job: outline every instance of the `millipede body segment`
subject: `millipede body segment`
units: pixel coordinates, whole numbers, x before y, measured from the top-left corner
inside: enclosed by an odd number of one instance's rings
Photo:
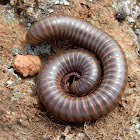
[[[89,121],[100,117],[106,114],[112,110],[116,105],[120,99],[125,88],[127,80],[127,66],[124,54],[121,48],[118,43],[114,40],[106,33],[89,23],[78,19],[66,16],[52,16],[44,19],[34,24],[29,30],[26,36],[27,42],[34,46],[41,44],[44,41],[52,41],[62,39],[68,40],[79,47],[83,48],[85,49],[75,49],[67,50],[63,51],[59,54],[50,58],[47,63],[42,69],[38,76],[37,81],[37,89],[40,99],[42,103],[49,112],[56,117],[63,120],[71,122],[78,122]],[[81,73],[81,77],[77,80],[70,84],[69,89],[72,95],[68,94],[62,89],[61,83],[63,77],[72,72],[76,72]]]

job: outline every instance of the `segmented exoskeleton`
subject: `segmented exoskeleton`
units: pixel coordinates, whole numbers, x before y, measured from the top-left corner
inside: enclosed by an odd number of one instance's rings
[[[62,39],[66,39],[80,47],[86,50],[80,49],[82,50],[74,49],[65,51],[51,58],[43,68],[38,76],[37,83],[37,90],[41,101],[48,111],[56,117],[66,121],[75,122],[89,121],[90,120],[96,119],[106,114],[112,110],[116,105],[120,99],[125,88],[127,80],[127,66],[124,54],[121,48],[118,43],[107,34],[100,29],[87,22],[82,21],[82,20],[67,16],[52,16],[44,19],[34,24],[29,30],[26,37],[28,44],[29,42],[32,46],[36,46],[44,41],[50,41]],[[70,87],[71,92],[76,94],[79,97],[70,96],[69,94],[65,93],[61,86],[61,79],[67,74],[78,70],[81,74],[81,78],[73,83]],[[90,51],[95,54],[96,58],[88,52]],[[98,61],[100,60],[101,66]],[[102,69],[100,71],[100,66]]]

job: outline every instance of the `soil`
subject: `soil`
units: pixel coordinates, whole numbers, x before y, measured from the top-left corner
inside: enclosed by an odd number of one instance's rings
[[[128,83],[125,91],[121,100],[118,105],[113,111],[97,120],[83,123],[72,123],[64,122],[55,118],[48,113],[43,107],[39,101],[35,87],[36,76],[32,77],[23,78],[12,69],[10,65],[13,58],[12,49],[17,48],[23,50],[26,42],[25,37],[27,31],[24,25],[20,22],[19,17],[15,14],[15,22],[7,20],[6,16],[6,12],[2,12],[2,10],[6,10],[5,6],[0,5],[0,84],[0,139],[3,140],[32,140],[30,139],[37,140],[54,140],[58,139],[63,140],[63,139],[70,140],[68,139],[75,140],[121,140],[136,140],[140,139],[140,79],[140,59],[138,55],[136,50],[137,46],[134,41],[134,35],[129,25],[126,21],[118,22],[115,18],[115,12],[113,8],[111,8],[112,0],[108,0],[100,1],[102,0],[97,0],[92,3],[82,0],[81,1],[77,0],[74,1],[70,0],[71,6],[54,5],[53,8],[55,12],[51,15],[68,15],[80,18],[89,21],[106,32],[114,38],[119,43],[123,50],[125,54],[127,60],[128,66]],[[134,83],[134,86],[130,86],[129,82]]]

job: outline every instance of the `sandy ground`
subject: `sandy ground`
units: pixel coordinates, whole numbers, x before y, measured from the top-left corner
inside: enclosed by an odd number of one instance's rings
[[[55,118],[48,113],[43,107],[40,103],[37,96],[35,85],[36,76],[32,77],[24,78],[19,75],[15,73],[11,67],[11,62],[13,57],[12,53],[12,49],[16,48],[24,50],[26,30],[23,25],[19,21],[18,15],[13,21],[7,21],[6,13],[1,11],[6,8],[0,5],[1,12],[0,10],[0,140],[16,140],[14,139],[22,140],[50,140],[54,139],[69,140],[114,140],[136,140],[140,139],[140,114],[139,110],[140,106],[140,60],[138,55],[136,52],[136,45],[134,41],[134,35],[131,29],[126,21],[120,23],[116,20],[114,16],[115,12],[113,8],[111,8],[112,0],[96,1],[94,3],[90,3],[84,0],[80,1],[76,0],[71,2],[71,6],[53,6],[55,12],[51,15],[56,15],[60,14],[65,15],[69,15],[90,21],[92,24],[97,26],[112,36],[121,46],[126,56],[127,61],[128,65],[128,83],[125,91],[121,100],[116,108],[111,112],[98,120],[80,124],[74,123],[63,122]],[[132,89],[129,86],[129,82],[133,82],[135,85]]]

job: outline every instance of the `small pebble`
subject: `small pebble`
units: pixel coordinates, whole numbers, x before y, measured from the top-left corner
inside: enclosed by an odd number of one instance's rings
[[[48,9],[49,14],[50,13],[53,13],[55,11],[52,9]]]
[[[27,23],[27,26],[30,27],[31,25],[31,23]]]
[[[13,65],[14,70],[22,75],[24,76],[22,77],[27,77],[29,74],[29,76],[33,76],[40,71],[41,66],[41,62],[39,57],[36,55],[31,55],[27,54],[29,55],[17,55],[14,57],[12,67]]]
[[[6,84],[11,85],[13,84],[13,81],[9,80],[6,82]]]
[[[135,83],[133,82],[129,82],[129,87],[131,88],[135,87]]]
[[[126,16],[126,13],[122,10],[117,12],[116,12],[115,17],[119,22],[123,22],[121,21],[125,20]]]

